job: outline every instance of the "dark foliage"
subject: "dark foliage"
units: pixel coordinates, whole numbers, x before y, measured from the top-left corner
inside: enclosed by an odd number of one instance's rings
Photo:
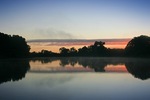
[[[96,41],[95,41],[94,45],[88,46],[89,47],[84,46],[83,48],[79,48],[78,51],[78,55],[81,56],[91,56],[95,57],[102,56],[108,56],[108,52],[106,47],[104,46],[105,42],[99,41],[100,42]]]
[[[125,56],[141,57],[150,57],[150,37],[142,35],[138,37],[134,37],[131,41],[130,40],[125,49]]]
[[[0,33],[0,58],[9,58],[24,57],[28,57],[29,55],[29,51],[30,49],[29,44],[28,46],[25,40],[26,39],[22,37],[17,35],[13,35],[13,36],[2,33]]]
[[[63,56],[69,56],[69,49],[65,48],[66,47],[62,47],[58,50],[60,51],[60,55]]]

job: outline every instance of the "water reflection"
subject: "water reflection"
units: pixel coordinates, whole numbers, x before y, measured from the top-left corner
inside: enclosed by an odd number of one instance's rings
[[[16,81],[20,80],[25,77],[25,75],[30,68],[30,72],[36,72],[41,73],[45,72],[49,73],[54,72],[52,73],[61,72],[103,72],[127,72],[127,71],[131,74],[136,78],[138,78],[142,80],[145,80],[150,78],[150,59],[143,59],[125,58],[83,58],[78,58],[72,57],[74,58],[44,58],[34,59],[30,59],[30,63],[29,65],[29,60],[26,59],[22,60],[1,60],[0,63],[0,84],[1,84],[8,81]]]
[[[91,71],[100,72],[105,72],[105,67],[109,65],[114,65],[112,66],[120,65],[124,65],[124,58],[120,59],[121,58],[93,58],[89,57],[85,58],[79,58],[73,57],[75,58],[70,57],[72,58],[55,58],[51,59],[51,58],[38,59],[31,60],[30,65],[31,63],[31,69],[36,67],[38,70],[39,68],[37,68],[37,64],[38,65],[40,65],[39,67],[41,68],[40,71],[44,69],[46,69],[46,64],[47,66],[47,71],[52,71],[50,72],[55,71],[51,69],[56,69],[56,70],[68,68],[69,69],[74,69],[75,72],[75,69],[79,68],[84,70],[85,68],[85,71],[91,69]],[[36,70],[36,69],[32,69],[35,70]],[[42,65],[42,69],[41,67]],[[62,71],[64,71],[63,69]],[[47,63],[44,63],[45,62]],[[51,70],[48,70],[49,69]]]
[[[90,71],[94,70],[96,72],[108,72],[109,68],[107,68],[105,67],[113,66],[114,70],[113,72],[118,72],[117,68],[114,68],[119,65],[122,67],[123,67],[120,72],[128,71],[130,73],[136,78],[143,79],[141,80],[145,80],[149,78],[150,78],[150,59],[144,59],[126,58],[94,58],[78,58],[72,57],[70,58],[53,58],[37,59],[31,60],[35,62],[36,61],[41,62],[43,64],[47,64],[47,63],[51,64],[52,62],[57,61],[57,67],[52,67],[48,69],[52,69],[48,71],[51,72],[72,72],[72,71],[76,72],[76,68],[80,66],[79,70],[77,70],[77,71],[85,69],[83,70],[87,71],[85,70],[89,71],[89,69],[91,69]]]
[[[31,100],[35,99],[40,100],[63,100],[61,99],[68,100],[98,100],[102,99],[107,100],[132,100],[136,99],[141,100],[149,100],[150,96],[149,97],[150,88],[149,86],[150,80],[144,81],[139,80],[134,78],[135,77],[144,80],[150,78],[150,63],[149,59],[143,59],[121,58],[41,58],[37,59],[30,59],[30,61],[26,60],[27,59],[21,60],[0,60],[0,83],[11,81],[17,81],[19,82],[11,82],[7,84],[0,84],[0,100],[13,100],[11,99],[18,100]],[[78,72],[82,70],[86,71],[94,71],[89,73],[73,73],[76,71]],[[132,74],[133,75],[128,75],[127,71]],[[72,73],[65,73],[67,72],[74,72]],[[20,79],[24,78],[23,80],[19,81]],[[123,70],[126,69],[124,74]],[[46,72],[47,73],[43,73],[43,71]],[[103,72],[99,74],[98,72]],[[97,73],[94,73],[95,70]]]
[[[22,60],[24,61],[20,60],[3,60],[1,61],[0,62],[0,84],[1,84],[8,81],[16,81],[20,80],[25,77],[25,75],[30,68],[29,61],[27,60]]]
[[[129,73],[131,73],[135,78],[139,78],[140,79],[145,80],[149,78],[150,78],[150,62],[149,61],[137,60],[135,61],[125,63],[125,65]]]

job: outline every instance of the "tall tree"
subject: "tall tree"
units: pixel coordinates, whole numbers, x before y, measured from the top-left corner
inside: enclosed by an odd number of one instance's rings
[[[29,55],[30,47],[31,46],[27,45],[25,38],[22,37],[17,35],[13,35],[13,36],[5,34],[0,32],[0,58],[16,57],[27,57]]]
[[[138,37],[134,37],[131,41],[130,40],[125,48],[125,55],[129,56],[142,57],[148,57],[149,56],[150,58],[150,37],[142,35]]]

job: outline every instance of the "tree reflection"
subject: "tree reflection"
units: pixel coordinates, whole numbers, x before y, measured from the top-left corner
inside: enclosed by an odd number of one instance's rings
[[[117,59],[119,60],[114,60],[110,58],[105,59],[101,58],[97,58],[93,57],[95,58],[90,57],[78,58],[74,57],[76,58],[73,57],[69,57],[71,58],[60,58],[60,65],[63,66],[69,65],[69,64],[73,66],[77,64],[78,64],[84,67],[84,68],[88,68],[86,67],[93,69],[94,69],[95,72],[105,72],[105,69],[104,68],[109,64],[116,65],[124,63],[122,62],[124,61]]]
[[[49,58],[45,57],[45,58],[40,59],[42,58],[33,58],[29,61],[36,62],[37,61],[42,63],[43,64],[51,63],[52,62],[56,60],[58,60],[58,58],[56,57]]]
[[[64,67],[67,65],[71,65],[73,68],[77,63],[78,65],[78,59],[75,58],[77,57],[73,58],[75,57],[70,57],[68,58],[59,58],[60,62],[60,65]]]
[[[64,59],[60,59],[60,64],[59,62],[60,66],[66,67],[65,66],[70,64],[70,63],[69,59],[65,58]]]
[[[122,59],[124,58],[120,59],[119,58],[117,59],[118,58],[113,59],[109,58],[105,59],[92,58],[88,58],[88,57],[86,58],[78,58],[60,59],[61,63],[61,65],[63,65],[64,66],[72,63],[81,65],[86,68],[87,67],[94,69],[95,72],[105,72],[105,68],[106,66],[111,64],[112,65],[125,64],[126,67],[128,72],[132,74],[135,77],[140,79],[145,80],[149,78],[150,78],[150,62],[146,60],[142,59],[125,59],[127,58]],[[67,60],[67,64],[66,62]]]
[[[27,60],[22,60],[24,61],[20,60],[6,60],[8,61],[4,60],[6,61],[1,61],[0,64],[0,84],[4,83],[5,82],[12,81],[16,81],[20,80],[25,77],[25,75],[30,68],[29,61]]]
[[[131,61],[133,62],[129,62],[125,63],[125,65],[129,73],[131,73],[135,78],[139,78],[140,79],[145,80],[149,78],[150,78],[150,62],[146,61]]]
[[[43,59],[38,59],[39,62],[40,61],[43,63],[48,63],[48,62],[50,63],[56,60],[59,60],[60,61],[59,65],[62,67],[64,67],[68,65],[70,65],[70,67],[74,67],[76,65],[80,65],[85,68],[89,68],[94,69],[95,72],[105,72],[105,67],[109,65],[114,65],[115,68],[115,65],[125,65],[128,72],[132,74],[135,78],[139,78],[140,79],[145,80],[149,78],[150,78],[150,61],[149,61],[150,59],[145,59],[129,58],[102,58],[92,57],[94,58],[90,57],[64,57],[60,58],[58,57],[56,58]],[[36,61],[37,59],[35,59],[31,61]]]
[[[107,64],[108,63],[103,60],[91,58],[92,59],[84,58],[86,59],[81,59],[78,61],[80,65],[85,66],[83,67],[88,67],[94,69],[95,72],[104,72],[105,70],[104,69]]]

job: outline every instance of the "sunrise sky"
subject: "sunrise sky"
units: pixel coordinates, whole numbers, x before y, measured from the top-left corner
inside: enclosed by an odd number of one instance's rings
[[[141,35],[141,34],[148,35],[150,34],[150,28],[149,30],[150,24],[150,0],[0,0],[0,31],[6,33],[11,34],[15,34],[20,35],[24,37],[28,40],[37,39],[101,39],[122,38],[130,38]]]
[[[95,41],[88,41],[93,39],[105,39],[106,44],[105,46],[109,48],[124,48],[129,40],[130,39],[136,36],[143,35],[150,35],[150,28],[149,30],[150,24],[150,0],[0,0],[0,30],[1,32],[13,35],[14,34],[22,36],[27,39],[28,44],[32,47],[30,51],[40,51],[43,49],[50,50],[55,52],[59,52],[60,47],[72,48],[70,47],[80,48],[86,46],[92,45]],[[64,41],[48,41],[51,39],[68,39]],[[81,39],[86,41],[66,41],[69,39],[71,40],[76,39]],[[46,42],[38,41],[42,39],[49,39]]]
[[[93,45],[95,41],[101,41],[105,42],[105,46],[108,48],[125,48],[125,47],[130,40],[131,39],[60,39],[62,40],[58,39],[45,39],[41,40],[42,39],[38,40],[29,40],[27,41],[31,48],[30,52],[31,50],[31,52],[35,51],[38,52],[44,49],[47,50],[49,50],[55,52],[59,52],[59,48],[64,47],[70,49],[71,47],[75,47],[77,49],[82,48],[84,46],[88,46]]]

